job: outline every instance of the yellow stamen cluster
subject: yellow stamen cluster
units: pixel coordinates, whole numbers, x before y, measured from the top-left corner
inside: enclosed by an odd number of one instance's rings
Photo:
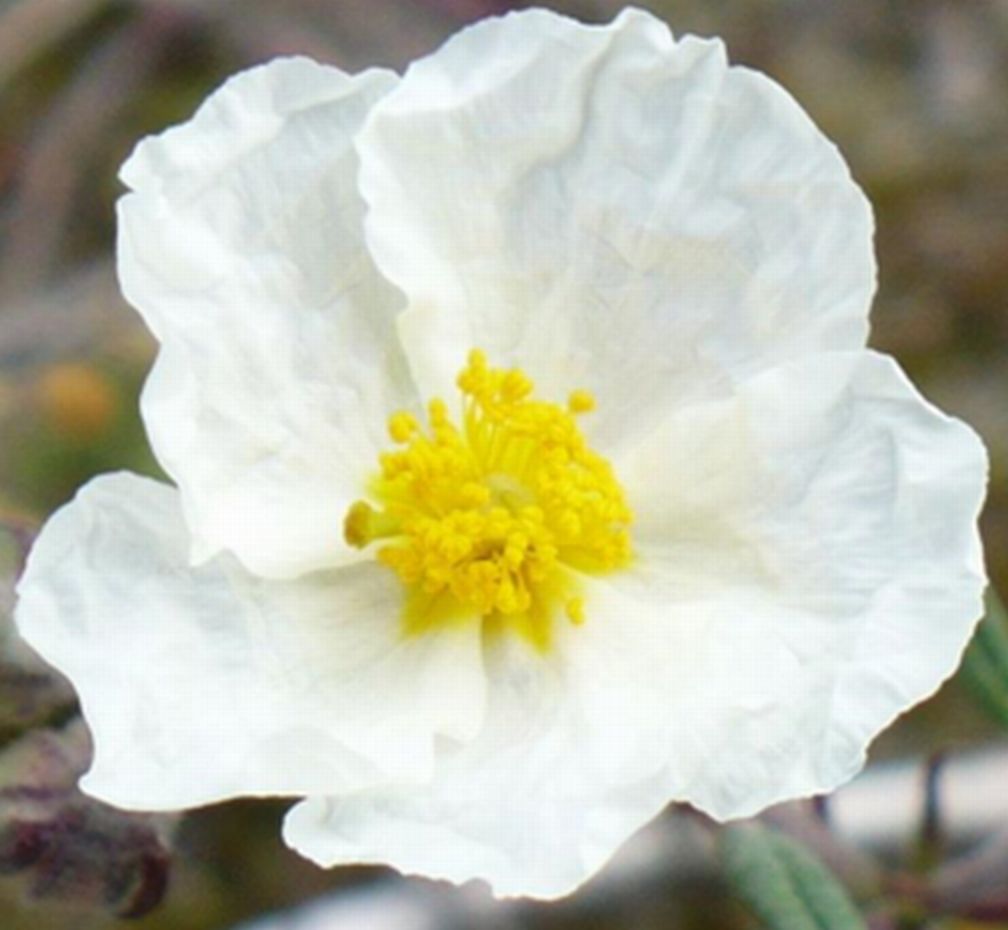
[[[533,384],[522,371],[489,368],[484,353],[474,350],[456,382],[463,396],[462,424],[455,426],[442,400],[429,403],[427,431],[409,412],[393,413],[387,426],[391,439],[402,448],[381,455],[381,470],[370,488],[381,509],[359,500],[347,514],[344,529],[348,543],[360,547],[385,539],[377,554],[380,561],[396,572],[409,591],[407,626],[418,631],[456,615],[476,615],[511,626],[544,648],[548,643],[552,618],[561,604],[572,623],[584,622],[585,606],[577,585],[577,572],[604,573],[625,566],[630,558],[629,526],[632,517],[609,463],[588,448],[574,418],[594,408],[594,397],[583,390],[571,394],[566,407],[532,399]]]

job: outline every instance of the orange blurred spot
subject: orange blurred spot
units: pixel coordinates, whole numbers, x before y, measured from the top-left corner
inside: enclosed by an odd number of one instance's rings
[[[62,363],[49,368],[37,382],[37,398],[43,416],[52,429],[73,441],[88,442],[99,439],[108,432],[118,414],[119,400],[116,390],[108,377],[98,369],[84,363]]]

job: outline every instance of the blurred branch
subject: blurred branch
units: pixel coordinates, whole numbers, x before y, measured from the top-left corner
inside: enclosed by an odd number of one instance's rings
[[[457,24],[457,19],[418,0],[391,0],[378,4],[371,0],[342,0],[337,5],[328,0],[290,0],[281,8],[270,0],[229,0],[204,11],[207,17],[213,17],[218,27],[246,63],[282,54],[305,53],[353,71],[379,64],[400,68],[419,56],[426,54],[443,41]]]
[[[917,761],[873,765],[860,777],[831,796],[828,802],[828,820],[835,833],[858,845],[886,854],[901,852],[914,840],[919,831],[922,817],[928,806],[928,766]],[[1001,744],[993,749],[947,756],[943,762],[939,779],[932,787],[934,804],[940,809],[945,841],[956,850],[989,837],[998,824],[1008,824],[1008,747]]]
[[[93,50],[77,70],[68,88],[60,94],[48,115],[41,122],[23,160],[23,169],[6,222],[6,245],[0,265],[0,294],[24,293],[47,280],[56,267],[63,236],[72,219],[74,198],[97,150],[139,87],[155,67],[175,24],[188,19],[165,7],[143,7],[137,17],[118,29]]]
[[[129,310],[119,291],[111,261],[102,261],[81,269],[63,279],[60,283],[40,290],[30,295],[11,297],[0,303],[0,368],[10,372],[42,365],[64,357],[89,352],[97,342],[108,344],[110,337],[136,336],[145,332],[138,316]]]
[[[78,25],[107,4],[108,0],[20,0],[12,6],[0,10],[0,89],[15,74],[46,48],[74,29]]]
[[[472,20],[493,15],[499,15],[522,5],[511,0],[419,0],[420,4],[448,14],[462,20]]]
[[[988,920],[1008,921],[1008,828],[1006,828],[968,855],[939,867],[927,882],[921,896],[930,909],[939,913],[953,913]]]

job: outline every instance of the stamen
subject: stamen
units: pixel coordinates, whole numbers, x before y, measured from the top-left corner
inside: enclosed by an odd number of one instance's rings
[[[419,431],[419,425],[414,417],[410,414],[404,411],[399,411],[390,417],[388,423],[388,431],[392,439],[396,442],[402,444],[406,443],[413,435]]]
[[[427,431],[406,411],[395,412],[388,421],[389,436],[402,448],[384,453],[370,490],[382,509],[358,500],[345,517],[344,534],[349,544],[360,547],[386,539],[377,554],[379,561],[395,572],[410,592],[407,607],[406,628],[417,632],[468,614],[485,618],[493,629],[509,627],[544,649],[548,645],[553,618],[564,614],[575,625],[585,622],[586,606],[579,579],[586,573],[605,573],[625,566],[630,558],[629,526],[633,518],[609,463],[587,447],[574,418],[595,409],[595,398],[585,390],[572,391],[565,407],[532,398],[534,384],[522,370],[491,369],[483,352],[474,349],[456,382],[463,396],[462,426],[457,428],[440,398],[429,402]]]
[[[595,398],[590,392],[583,390],[576,390],[570,394],[568,401],[568,407],[571,412],[575,414],[581,414],[589,412],[595,409]]]
[[[363,548],[375,540],[396,535],[400,530],[399,521],[387,511],[378,511],[363,501],[357,501],[351,507],[344,520],[344,537],[349,544],[357,548]]]

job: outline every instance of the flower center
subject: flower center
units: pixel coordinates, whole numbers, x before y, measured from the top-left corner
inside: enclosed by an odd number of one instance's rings
[[[349,509],[344,524],[346,542],[361,548],[382,539],[377,558],[396,573],[408,591],[404,615],[407,632],[421,632],[439,624],[478,615],[494,628],[514,630],[543,650],[549,646],[553,618],[562,612],[574,623],[583,623],[585,606],[578,579],[585,573],[602,574],[627,565],[631,556],[628,527],[633,518],[609,462],[588,448],[575,419],[594,408],[594,398],[583,390],[570,394],[566,407],[532,398],[533,383],[520,369],[490,369],[483,353],[475,349],[456,381],[463,396],[462,425],[453,424],[444,401],[430,401],[427,430],[409,412],[397,412],[388,419],[389,435],[400,448],[380,455],[380,472],[368,487],[379,508],[360,500]]]

